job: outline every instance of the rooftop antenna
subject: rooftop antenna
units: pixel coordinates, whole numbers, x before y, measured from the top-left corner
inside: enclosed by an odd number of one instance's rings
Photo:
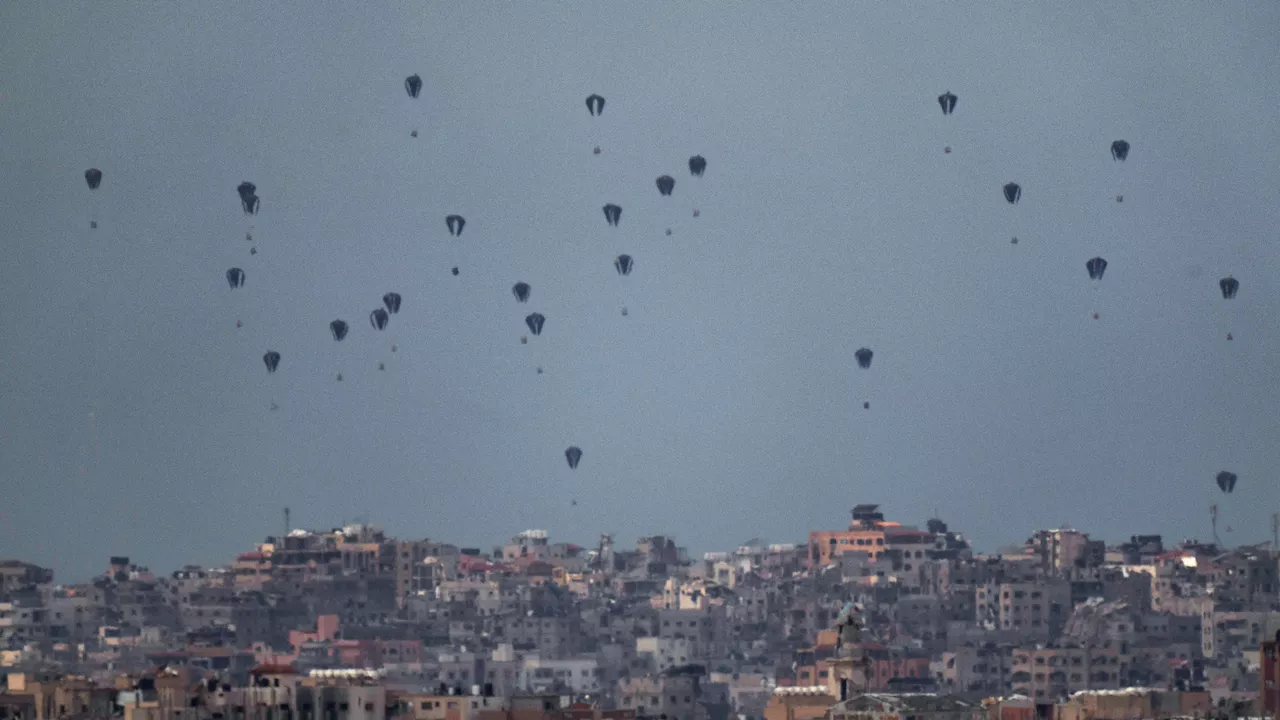
[[[290,508],[286,506],[283,510],[284,524],[284,536],[288,536],[291,530],[290,517]]]
[[[1216,529],[1218,517],[1218,505],[1215,503],[1210,506],[1210,512],[1212,532],[1214,543],[1220,547],[1222,547]]]
[[[1280,551],[1280,513],[1273,513],[1271,518],[1272,534],[1272,552]]]

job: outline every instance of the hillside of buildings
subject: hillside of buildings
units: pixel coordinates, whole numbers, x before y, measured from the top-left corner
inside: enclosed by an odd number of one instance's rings
[[[1112,545],[1069,527],[1038,531],[1021,546],[990,554],[976,553],[962,534],[935,518],[920,529],[889,520],[874,505],[859,505],[843,529],[813,531],[803,544],[757,543],[692,559],[671,537],[650,536],[625,547],[606,534],[592,547],[554,541],[542,530],[523,531],[498,548],[467,548],[436,540],[394,538],[365,525],[271,536],[219,568],[188,566],[162,578],[127,557],[110,557],[103,573],[88,584],[59,585],[49,570],[18,560],[0,561],[0,718],[266,719],[412,718],[422,720],[604,719],[715,720],[903,717],[1114,720],[1142,717],[1240,717],[1276,712],[1275,642],[1280,626],[1280,562],[1270,545],[1241,547],[1140,535]]]

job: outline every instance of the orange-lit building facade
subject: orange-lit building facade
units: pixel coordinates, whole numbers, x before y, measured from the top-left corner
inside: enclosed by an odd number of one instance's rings
[[[813,531],[809,533],[809,550],[808,557],[809,567],[821,566],[839,562],[839,557],[847,552],[866,552],[874,562],[886,548],[886,530],[901,527],[900,523],[885,521],[882,513],[878,512],[876,505],[858,505],[852,511],[853,518],[847,530],[839,531]]]

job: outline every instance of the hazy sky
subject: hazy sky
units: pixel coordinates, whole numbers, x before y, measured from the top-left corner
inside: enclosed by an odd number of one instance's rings
[[[695,551],[733,547],[749,537],[801,542],[809,529],[842,528],[854,503],[877,502],[890,518],[921,525],[934,511],[988,549],[1065,522],[1115,542],[1139,531],[1208,538],[1208,504],[1220,501],[1226,542],[1265,541],[1280,503],[1280,111],[1280,5],[1271,2],[1181,3],[728,3],[413,2],[372,4],[304,3],[6,3],[0,6],[0,233],[6,252],[0,294],[0,552],[54,567],[67,582],[101,570],[112,553],[167,571],[184,562],[219,563],[281,529],[286,505],[297,527],[327,528],[364,517],[393,533],[488,547],[527,527],[592,546],[602,530],[628,545],[640,534],[666,532]],[[366,318],[390,289],[403,295],[403,309],[379,335]],[[261,214],[243,216],[234,188],[245,179],[258,184]],[[525,313],[545,313],[545,332],[521,346]],[[1221,497],[1212,479],[1223,468],[1239,473],[1236,494]],[[1103,282],[1090,282],[1083,264],[1097,254],[1110,261]],[[947,89],[960,96],[955,115],[944,118],[935,97]],[[1121,137],[1133,145],[1127,163],[1112,162],[1108,145]],[[608,98],[603,116],[590,118],[583,99],[595,91]],[[611,262],[622,251],[636,258],[633,274],[619,278]],[[852,352],[865,345],[876,351],[871,370],[857,370]],[[709,161],[704,178],[690,178],[686,159],[697,152]],[[1216,282],[1233,273],[1240,296],[1224,302]],[[622,205],[621,227],[607,227],[600,206]],[[445,215],[466,216],[462,238],[447,236]],[[326,327],[336,317],[353,328],[340,345]],[[223,273],[238,265],[248,285],[232,292]],[[402,88],[411,72],[425,81],[416,102]],[[1016,207],[1000,196],[1009,180],[1024,187]],[[516,280],[533,285],[528,306],[510,294]],[[657,175],[676,177],[674,196],[657,194]],[[91,166],[106,174],[92,194],[82,175]],[[573,443],[585,451],[575,472],[562,454]],[[274,376],[261,361],[269,348],[284,356]]]

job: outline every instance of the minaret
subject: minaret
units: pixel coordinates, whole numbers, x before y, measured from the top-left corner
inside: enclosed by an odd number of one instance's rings
[[[859,617],[861,608],[852,602],[847,604],[837,620],[837,629],[838,635],[836,656],[828,660],[828,684],[831,691],[842,702],[868,690],[869,682],[867,670],[868,663],[864,649],[861,645],[863,618]]]

